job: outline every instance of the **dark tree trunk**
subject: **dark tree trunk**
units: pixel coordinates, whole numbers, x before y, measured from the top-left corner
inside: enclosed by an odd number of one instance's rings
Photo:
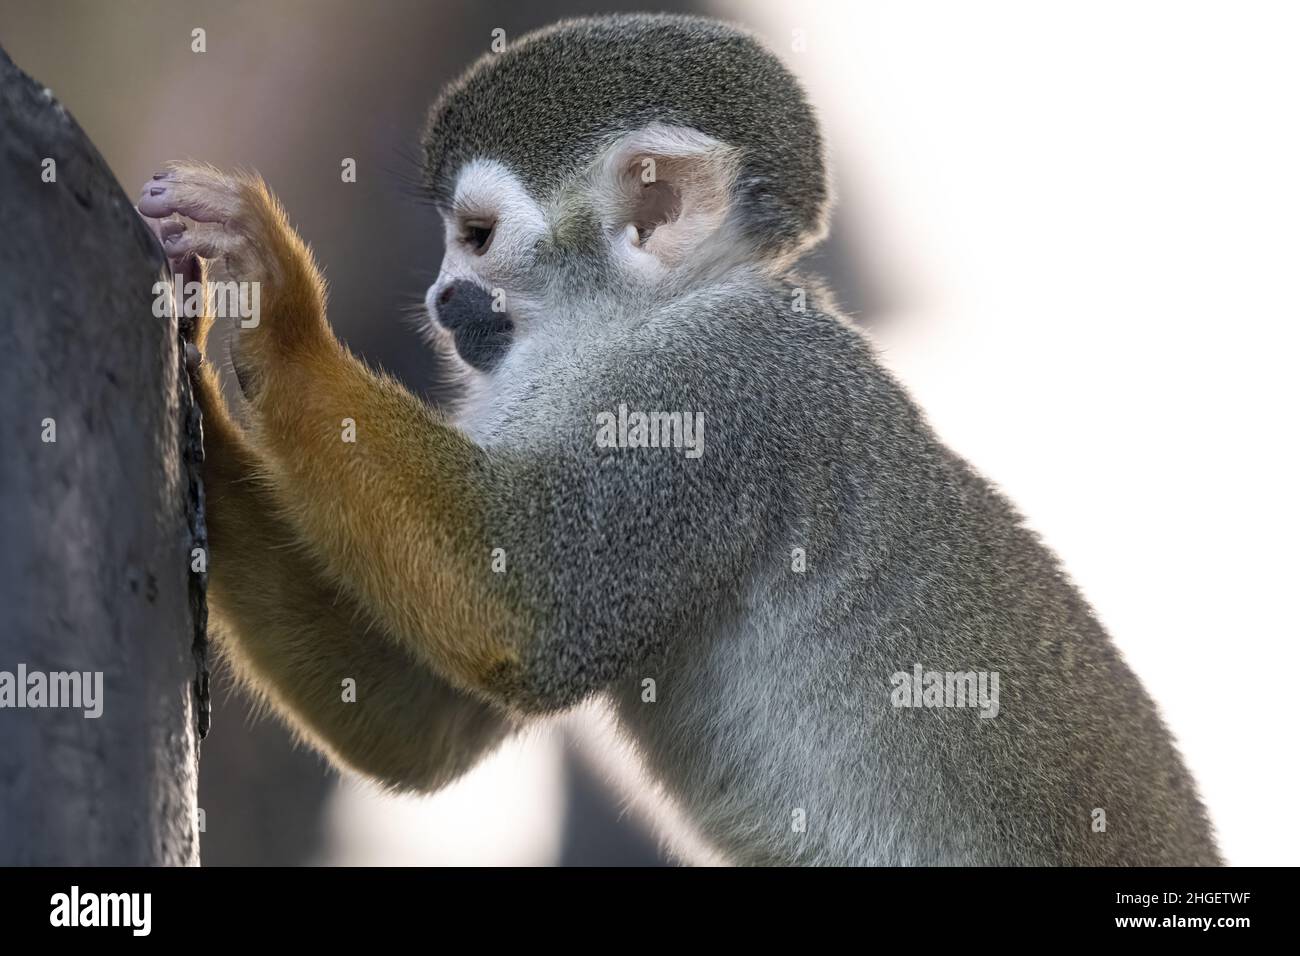
[[[49,92],[0,53],[0,864],[196,864],[199,844],[195,818],[198,728],[206,722],[204,575],[191,573],[191,549],[205,545],[197,467],[199,433],[174,319],[154,317],[154,286],[163,265],[162,253],[92,143]],[[102,673],[102,716],[89,719],[84,706],[36,707],[31,674],[81,673],[85,693]],[[70,679],[63,681],[64,701],[73,700]],[[15,686],[21,669],[29,676],[27,686]],[[42,179],[52,159],[54,182]]]

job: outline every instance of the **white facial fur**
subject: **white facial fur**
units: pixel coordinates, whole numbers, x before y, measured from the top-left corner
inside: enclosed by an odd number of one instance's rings
[[[489,160],[476,160],[466,166],[458,178],[451,214],[444,223],[446,249],[439,277],[426,293],[425,303],[432,322],[436,315],[434,303],[441,290],[454,281],[471,281],[492,293],[499,289],[506,297],[511,317],[518,323],[529,316],[533,289],[527,288],[533,247],[548,229],[546,216],[516,176],[502,164]],[[485,252],[478,254],[464,242],[463,224],[468,221],[495,223],[493,238]]]

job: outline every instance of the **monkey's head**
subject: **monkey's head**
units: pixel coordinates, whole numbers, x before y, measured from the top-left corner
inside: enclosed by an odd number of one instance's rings
[[[776,270],[786,266],[823,237],[830,195],[817,122],[795,78],[749,34],[712,20],[668,15],[624,15],[564,21],[483,56],[434,103],[424,138],[425,183],[444,217],[447,249],[440,275],[427,296],[428,311],[454,336],[457,350],[469,365],[490,371],[515,343],[535,334],[571,334],[575,324],[595,325],[630,318],[721,277],[739,265]]]

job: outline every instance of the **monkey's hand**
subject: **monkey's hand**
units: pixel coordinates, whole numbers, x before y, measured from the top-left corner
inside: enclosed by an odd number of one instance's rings
[[[216,317],[238,320],[240,327],[233,354],[236,373],[247,397],[255,399],[261,382],[280,373],[276,366],[308,357],[314,352],[338,347],[324,317],[324,285],[308,248],[288,223],[283,209],[259,176],[243,173],[228,174],[202,163],[173,162],[144,185],[138,208],[145,217],[170,218],[157,230],[167,255],[175,264],[199,257],[205,260],[210,308]]]

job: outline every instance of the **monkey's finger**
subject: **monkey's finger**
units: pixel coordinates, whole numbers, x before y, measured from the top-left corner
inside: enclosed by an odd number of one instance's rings
[[[163,246],[169,258],[181,260],[188,256],[197,256],[207,259],[223,259],[234,256],[242,246],[241,242],[220,230],[206,229],[191,229],[185,223],[175,222],[163,237]]]
[[[209,166],[193,163],[171,163],[166,170],[155,174],[142,190],[137,208],[144,216],[159,218],[179,214],[198,222],[227,222],[236,216],[238,187],[231,178]]]
[[[140,217],[163,249],[170,272],[174,275],[180,275],[185,282],[200,281],[202,277],[198,259],[168,248],[168,239],[185,231],[185,224],[175,219],[157,219],[146,216],[141,213]]]

